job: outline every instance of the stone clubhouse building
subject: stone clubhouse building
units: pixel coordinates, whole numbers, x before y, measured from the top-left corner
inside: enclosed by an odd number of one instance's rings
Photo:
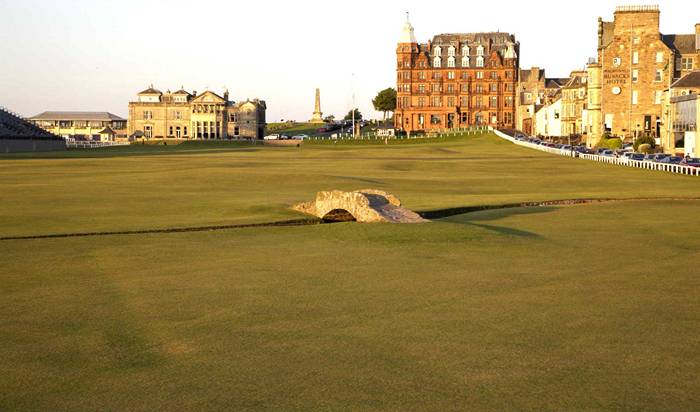
[[[195,91],[191,93],[182,88],[175,92],[167,91],[163,93],[152,86],[137,94],[137,100],[129,103],[128,126],[128,134],[131,139],[240,139],[261,139],[265,136],[266,122],[266,102],[258,99],[235,102],[229,100],[229,94],[226,90],[222,96],[208,90],[200,94]]]
[[[519,45],[514,35],[499,32],[479,33],[440,34],[424,45],[417,42],[412,25],[407,21],[396,50],[397,66],[397,106],[394,118],[396,129],[407,132],[450,129],[475,125],[487,125],[503,128],[515,128],[515,98],[519,64],[518,55]]]

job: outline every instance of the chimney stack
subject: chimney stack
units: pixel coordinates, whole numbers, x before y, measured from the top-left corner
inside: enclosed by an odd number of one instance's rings
[[[700,51],[700,23],[697,23],[695,26],[695,35],[696,39],[695,43],[696,47],[696,50]]]

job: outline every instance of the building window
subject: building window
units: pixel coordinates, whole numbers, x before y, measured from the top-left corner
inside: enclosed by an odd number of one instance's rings
[[[168,136],[173,136],[174,129],[172,125],[171,127],[170,125],[169,130]]]
[[[655,91],[655,104],[661,104],[662,102],[663,91],[657,91],[659,90]]]
[[[152,112],[153,111],[145,111],[144,110],[143,115],[144,120],[152,120],[153,117]]]
[[[640,42],[640,38],[638,37],[634,37],[633,40],[633,44],[639,44]]]
[[[462,48],[462,55],[465,56],[469,56],[470,52],[470,48],[466,45],[465,44]]]
[[[481,96],[477,96],[475,99],[475,106],[478,108],[483,108],[483,97]]]
[[[467,93],[469,92],[469,84],[467,83],[463,83],[461,87],[462,92]]]
[[[441,53],[441,48],[440,46],[436,46],[433,51],[434,52],[434,56],[441,56],[442,52]]]
[[[152,139],[152,126],[145,126],[145,131],[144,129],[145,135],[145,137],[150,139],[151,137]]]
[[[480,44],[477,48],[477,56],[483,56],[484,54],[484,47],[481,45]]]
[[[639,70],[635,69],[632,72],[632,81],[633,83],[637,83],[639,79]]]
[[[454,46],[450,46],[448,49],[448,57],[454,57],[456,54],[456,50]]]
[[[434,72],[432,76],[433,80],[438,80],[442,78],[442,76],[440,72]]]
[[[449,97],[447,100],[447,106],[450,107],[454,107],[455,105],[455,99],[453,97]]]
[[[468,97],[461,97],[461,106],[464,107],[468,107],[469,103],[468,101]]]
[[[175,119],[177,120],[181,120],[182,118],[182,113],[180,111],[176,111],[175,114]]]
[[[439,84],[433,84],[432,87],[432,92],[437,93],[439,93],[441,90],[441,85]]]
[[[441,105],[442,102],[440,97],[433,97],[432,102],[432,106],[435,107],[441,107],[442,103]]]
[[[436,125],[440,124],[441,123],[440,116],[438,115],[431,115],[431,124]]]
[[[424,93],[425,91],[425,86],[424,84],[420,84],[418,87],[418,91],[421,93]]]
[[[635,51],[634,53],[633,51],[632,64],[639,64],[639,52]]]
[[[663,70],[657,68],[655,76],[655,81],[658,82],[662,82],[663,80]]]
[[[663,63],[664,61],[664,53],[662,52],[657,52],[656,55],[656,63]]]
[[[449,84],[448,83],[447,88],[448,93],[454,93],[454,84]]]
[[[455,79],[455,72],[453,71],[449,71],[448,74],[448,79],[453,80]]]
[[[453,56],[449,57],[448,56],[447,66],[448,68],[452,68],[456,67],[455,57],[451,57]]]
[[[638,91],[634,90],[636,91],[632,91],[632,103],[633,105],[637,105],[638,103]]]
[[[483,79],[483,72],[481,71],[477,71],[476,74],[476,78],[479,79]]]
[[[188,136],[188,130],[187,126],[184,126],[183,128],[183,132],[184,136]]]
[[[498,73],[494,71],[490,72],[490,78],[493,80],[497,80],[498,78]]]
[[[425,77],[425,72],[422,72],[422,71],[418,73],[418,79],[421,80],[425,80],[426,76]]]
[[[684,70],[693,70],[694,63],[694,59],[690,57],[685,57],[681,59],[681,69]]]
[[[423,97],[419,97],[418,102],[418,107],[423,108],[421,107],[425,107],[425,98]]]
[[[482,56],[478,56],[476,60],[476,67],[484,67],[484,58]]]
[[[498,92],[498,84],[496,83],[490,83],[489,88],[490,86],[490,92],[494,93]]]
[[[493,108],[497,108],[498,106],[498,97],[494,96],[490,97],[490,107]]]
[[[506,98],[505,96],[504,107],[511,108],[513,107],[513,97],[511,96],[507,96]]]
[[[504,123],[508,124],[512,124],[513,122],[513,113],[511,112],[505,112],[504,115]]]
[[[483,85],[481,84],[476,84],[475,89],[475,93],[480,94],[482,94],[484,92]]]
[[[466,68],[470,66],[470,60],[469,56],[465,56],[462,58],[462,62],[461,65]]]

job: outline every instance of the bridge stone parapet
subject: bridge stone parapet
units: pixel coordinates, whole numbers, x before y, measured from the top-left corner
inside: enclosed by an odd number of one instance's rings
[[[294,205],[292,209],[321,218],[326,221],[355,221],[365,223],[377,223],[381,222],[396,223],[421,223],[427,221],[412,211],[401,206],[400,200],[395,196],[386,192],[372,189],[367,189],[350,192],[340,191],[326,191],[318,192],[314,201]]]

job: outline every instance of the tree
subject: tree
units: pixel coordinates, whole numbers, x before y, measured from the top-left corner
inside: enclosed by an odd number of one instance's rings
[[[335,119],[335,116],[333,115],[329,115],[324,118],[324,122],[328,123],[332,123]]]
[[[354,117],[355,121],[363,120],[362,119],[362,115],[358,108],[353,109],[355,110],[350,110],[346,116],[345,115],[344,120],[352,120],[353,118],[353,111],[354,113]]]
[[[395,89],[391,88],[387,88],[379,92],[376,97],[372,101],[374,108],[378,111],[383,112],[384,121],[386,122],[387,112],[394,112],[396,108],[397,104],[397,93]]]

